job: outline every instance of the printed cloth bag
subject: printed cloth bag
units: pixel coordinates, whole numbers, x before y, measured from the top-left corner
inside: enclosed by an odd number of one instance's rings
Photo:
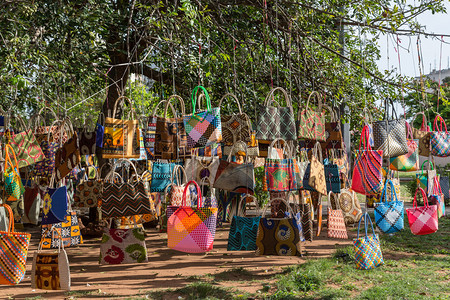
[[[0,285],[16,285],[20,283],[24,277],[26,269],[26,263],[29,245],[31,237],[30,233],[16,232],[14,230],[14,220],[13,213],[10,206],[6,204],[0,204],[8,213],[8,218],[9,222],[7,231],[0,231]]]
[[[178,117],[174,108],[170,101],[173,99],[178,99],[180,104],[182,116],[185,116],[185,105],[183,100],[180,96],[172,95],[167,99],[163,117],[157,117],[155,137],[155,158],[160,159],[179,159],[189,157],[191,156],[190,148],[188,147],[187,136],[183,120],[183,117]],[[167,118],[167,111],[170,104],[171,110],[172,108],[173,118]]]
[[[388,103],[386,100],[386,104],[385,115],[384,120],[380,121],[373,122],[372,127],[373,127],[374,147],[377,150],[381,150],[385,157],[394,157],[401,156],[408,153],[408,147],[406,139],[406,123],[404,118],[398,118],[392,101],[391,100],[393,114],[391,115],[395,115],[395,119],[389,119],[389,110]]]
[[[50,107],[46,106],[41,108],[39,112],[34,116],[36,116],[34,124],[34,132],[37,142],[39,143],[47,137],[49,137],[49,141],[54,142],[59,145],[60,143],[62,144],[66,142],[68,138],[67,131],[62,128],[65,124],[63,124],[62,120],[59,120],[56,114]],[[46,115],[46,111],[48,111],[50,115],[49,119],[50,118],[54,120],[50,126],[46,126],[45,118],[49,115]],[[43,121],[43,125],[42,126],[41,121]]]
[[[43,249],[53,249],[58,248],[61,241],[62,241],[64,247],[76,246],[83,243],[83,239],[81,233],[76,212],[72,211],[65,217],[63,222],[52,224],[42,225],[41,230],[41,243]],[[51,231],[52,228],[57,231],[60,235],[59,237],[55,238]]]
[[[222,153],[223,153],[221,144],[219,143],[214,143],[212,144],[204,147],[200,147],[191,149],[191,152],[192,156],[207,157],[213,157],[218,156],[216,157],[222,158]]]
[[[148,159],[154,160],[155,158],[155,142],[156,128],[156,124],[158,116],[157,114],[158,108],[161,104],[167,103],[167,100],[161,100],[155,107],[151,115],[151,116],[148,117],[144,135],[144,145],[146,153]]]
[[[231,224],[228,238],[227,251],[251,251],[257,249],[256,244],[256,239],[260,218],[257,211],[256,217],[247,217],[245,214],[245,205],[249,197],[253,198],[255,203],[257,203],[256,198],[250,195],[246,195],[240,199],[237,209],[237,213],[233,216]]]
[[[366,270],[375,268],[383,264],[384,262],[381,250],[379,238],[375,233],[371,219],[368,213],[366,213],[359,219],[358,227],[357,238],[353,240],[353,246],[355,254],[355,258],[356,268]],[[365,232],[365,236],[360,238],[359,235],[361,221],[364,217]],[[368,235],[367,231],[369,221],[372,229],[372,235]]]
[[[13,135],[10,141],[10,144],[16,154],[17,159],[19,168],[22,168],[36,163],[41,161],[45,158],[44,154],[31,129],[29,129],[22,132]]]
[[[218,142],[222,141],[222,130],[220,114],[220,107],[212,108],[209,95],[206,89],[201,86],[194,87],[191,97],[193,110],[192,114],[184,116],[184,124],[187,135],[187,143],[189,148],[203,147]],[[205,111],[196,112],[197,93],[200,88],[205,96],[207,106],[207,110]]]
[[[50,178],[54,172],[55,166],[55,158],[56,152],[59,148],[59,144],[51,140],[50,131],[43,136],[47,137],[41,140],[40,145],[44,155],[44,159],[41,161],[36,163],[32,172],[33,175],[38,176]]]
[[[164,192],[167,187],[171,183],[171,179],[172,175],[175,165],[175,163],[160,162],[154,162],[152,166],[152,171],[151,188],[150,192],[160,192],[160,193]]]
[[[327,236],[330,238],[348,239],[348,236],[344,219],[343,213],[339,206],[339,202],[336,194],[330,191],[328,194],[328,202],[330,206],[328,208],[328,216],[327,223],[328,221],[327,230]],[[332,202],[335,206],[333,208]],[[331,200],[333,195],[333,201]]]
[[[440,218],[445,215],[445,207],[444,196],[442,192],[441,185],[440,187],[439,175],[438,175],[434,177],[433,193],[429,199],[432,205],[436,205],[437,206],[438,218]]]
[[[328,163],[324,165],[325,181],[328,194],[331,190],[334,193],[340,193],[341,187],[341,183],[338,165],[330,163]]]
[[[19,200],[24,193],[25,189],[20,178],[19,168],[14,149],[9,144],[5,144],[5,166],[4,175],[5,183],[4,181],[6,194],[10,196],[10,198]],[[12,158],[15,160],[13,164]]]
[[[219,107],[222,108],[222,102],[225,98],[229,97],[234,99],[237,104],[239,110],[239,114],[227,115],[222,114],[221,118],[222,130],[222,143],[226,146],[230,146],[234,145],[237,141],[251,142],[251,129],[252,129],[249,117],[246,113],[243,113],[239,101],[235,95],[231,93],[227,93],[220,99],[219,103]]]
[[[207,178],[210,182],[214,183],[218,169],[220,164],[220,160],[218,156],[208,157],[204,157],[194,156],[190,159],[185,159],[185,168],[187,176],[187,180],[190,181],[194,180],[197,182],[201,183],[204,178]]]
[[[96,207],[100,206],[102,194],[103,183],[99,176],[97,169],[93,168],[95,169],[96,179],[88,179],[86,176],[86,180],[78,184],[75,191],[73,200],[74,200],[73,207]]]
[[[424,190],[420,187],[416,190],[413,202],[413,208],[407,208],[406,210],[409,224],[411,232],[415,235],[424,235],[433,233],[438,230],[438,224],[437,205],[429,205],[427,196]],[[417,194],[420,190],[423,198],[424,203],[424,207],[417,207]]]
[[[291,100],[287,92],[282,87],[277,87],[270,91],[265,100],[264,105],[260,105],[258,110],[259,112],[256,125],[256,138],[259,140],[273,140],[277,138],[281,138],[285,140],[297,140],[297,133],[293,108]],[[287,105],[286,107],[281,107],[279,102],[274,99],[274,93],[280,91],[283,95]],[[272,106],[273,103],[277,106]]]
[[[432,162],[428,160],[426,160],[422,163],[421,170],[422,170],[420,174],[418,173],[416,174],[417,186],[423,189],[424,189],[427,194],[427,195],[431,195],[433,187],[434,179],[436,175],[436,170],[434,170],[434,167]],[[424,165],[427,161],[428,163],[428,168],[425,173],[424,171]]]
[[[61,186],[57,188],[50,188],[49,187],[42,200],[42,219],[41,224],[52,224],[59,223],[64,221],[67,214],[68,205],[67,192],[67,186]],[[54,179],[52,179],[49,186],[53,186]]]
[[[404,224],[404,206],[403,201],[399,201],[397,196],[393,181],[388,178],[385,183],[381,197],[380,202],[375,205],[374,214],[377,227],[384,233],[394,233],[403,230]],[[388,203],[387,198],[388,186],[390,186],[390,200]]]
[[[140,158],[140,141],[139,121],[135,119],[136,114],[131,100],[125,96],[121,96],[116,100],[111,117],[106,117],[104,131],[102,152],[103,158]],[[116,115],[117,105],[124,101],[128,101],[130,108],[129,120],[116,119]]]
[[[223,160],[221,161],[217,170],[216,175],[214,182],[214,188],[222,189],[223,190],[238,193],[253,194],[255,187],[254,164],[248,161],[243,163],[235,163],[231,162],[231,155],[229,155],[227,161]],[[245,150],[247,147],[246,142],[240,141],[234,144],[242,144]],[[234,154],[233,148],[230,154]]]
[[[439,182],[442,190],[443,196],[444,194],[444,199],[446,200],[450,199],[450,186],[449,177],[444,176],[440,176],[439,178]]]
[[[65,177],[71,173],[80,162],[81,158],[78,146],[78,140],[77,133],[73,131],[71,124],[70,127],[73,134],[62,146],[62,147],[57,150],[55,156],[55,176],[56,182],[58,182]],[[70,122],[67,118],[63,123]]]
[[[111,229],[113,228],[104,229],[100,247],[100,256],[99,263],[103,265],[132,264],[148,262],[147,254],[147,250],[145,242],[145,234],[144,229],[140,227],[124,229]]]
[[[257,245],[256,255],[267,255],[290,256],[301,256],[300,235],[296,219],[293,217],[294,213],[289,204],[283,199],[279,198],[275,200],[282,200],[289,211],[291,217],[277,218],[269,218],[265,216],[271,201],[265,206],[259,224],[256,240],[256,247]]]
[[[450,156],[450,135],[447,130],[446,123],[441,115],[436,115],[433,126],[433,130],[430,134],[431,154],[432,155],[440,157],[446,157]],[[437,124],[438,120],[440,120],[440,128]],[[445,131],[443,131],[443,126],[441,125],[445,125],[444,126]]]
[[[187,183],[187,176],[184,168],[179,165],[175,165],[172,173],[171,180],[171,184],[167,186],[165,192],[166,196],[165,197],[168,201],[170,206],[174,206],[177,207],[182,205],[183,199],[183,194],[185,187]],[[190,192],[188,189],[187,196],[186,205],[191,206]]]
[[[97,133],[96,131],[90,132],[88,132],[85,127],[84,129],[81,133],[80,132],[78,144],[79,142],[79,150],[81,155],[91,155],[95,154],[96,150],[97,137]]]
[[[321,147],[323,150],[332,149],[343,149],[344,147],[343,139],[341,129],[340,119],[336,110],[327,105],[323,106],[330,111],[330,115],[331,121],[325,123],[325,136],[326,140],[320,142]],[[305,148],[313,148],[317,140],[307,139],[303,142],[305,142]]]
[[[147,214],[155,214],[155,208],[151,204],[149,197],[149,193],[134,164],[129,159],[118,159],[110,172],[107,176],[103,185],[101,210],[103,218],[107,218],[138,215]],[[125,162],[131,165],[134,170],[136,179],[133,183],[131,179],[127,182],[114,182],[114,170],[121,162]]]
[[[267,188],[270,191],[274,191],[279,192],[295,190],[297,189],[297,185],[294,173],[294,164],[292,159],[266,159],[265,166],[264,165]]]
[[[318,92],[314,91],[309,95],[305,108],[299,110],[298,122],[299,120],[298,133],[298,139],[306,139],[325,142],[327,138],[325,127],[325,113],[322,109],[322,96]],[[316,98],[318,103],[317,110],[313,110],[309,105],[310,100],[314,100],[312,99]]]
[[[359,146],[359,150],[355,161],[355,165],[353,170],[352,183],[351,187],[353,191],[365,195],[376,194],[382,191],[382,166],[383,150],[373,150],[368,142],[368,127],[364,125],[361,135]],[[363,149],[361,148],[361,144],[363,145]]]
[[[24,215],[22,218],[23,223],[29,223],[37,225],[39,220],[41,204],[41,196],[40,189],[38,185],[35,184],[30,187],[25,186],[24,199]]]
[[[304,175],[303,180],[303,188],[309,190],[318,192],[323,195],[327,195],[327,190],[325,177],[325,173],[322,156],[322,152],[320,148],[320,143],[316,142],[311,158],[310,163],[307,168]]]
[[[362,214],[361,207],[356,194],[353,190],[348,188],[341,189],[341,193],[339,195],[338,199],[339,205],[343,213],[346,225],[355,224],[361,218]],[[345,178],[348,187],[348,181],[346,177]]]
[[[58,290],[63,290],[70,291],[71,284],[70,269],[68,258],[63,243],[59,242],[57,248],[57,252],[42,252],[42,238],[38,248],[33,258],[31,277],[31,289]],[[59,239],[61,239],[60,231],[50,228],[44,234],[50,234],[54,240],[54,232],[58,235]]]
[[[186,186],[183,195],[183,205],[178,208],[168,219],[167,227],[168,243],[168,247],[172,249],[188,253],[201,253],[209,251],[213,249],[213,243],[216,231],[217,215],[218,208],[212,207],[202,207],[202,196],[201,189],[195,181],[190,181]],[[197,192],[197,208],[186,206],[187,191],[192,183],[195,187]]]
[[[419,141],[419,155],[429,157],[430,153],[431,145],[431,141],[430,140],[431,138],[429,125],[428,127],[427,122],[426,116],[424,112],[420,112],[416,114],[416,116],[412,119],[415,120],[418,115],[422,115],[423,116],[422,121],[421,128],[419,129],[412,127],[413,139],[418,139]]]

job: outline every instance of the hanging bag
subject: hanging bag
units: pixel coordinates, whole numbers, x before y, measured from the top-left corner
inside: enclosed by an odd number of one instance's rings
[[[187,135],[188,148],[194,148],[207,146],[222,140],[222,129],[220,115],[220,107],[212,108],[209,94],[205,88],[201,86],[194,87],[194,89],[191,96],[193,111],[191,115],[184,116],[184,124]],[[207,107],[205,111],[196,112],[197,93],[200,88],[205,95]]]
[[[309,96],[305,107],[301,111],[299,108],[299,113],[298,120],[299,124],[298,129],[298,139],[306,139],[325,142],[327,138],[326,136],[325,123],[325,113],[322,109],[322,104],[323,100],[321,95],[317,92],[313,91]],[[318,107],[317,105],[317,110],[313,110],[309,105],[311,99],[312,101],[314,98],[317,99]]]
[[[92,131],[88,131],[86,123],[85,123],[83,127],[83,129],[80,133],[79,139],[78,144],[79,142],[79,147],[80,155],[94,155],[96,152],[97,134],[96,130]]]
[[[421,172],[420,174],[418,173],[416,174],[417,186],[423,189],[428,194],[426,195],[431,195],[433,187],[434,179],[436,175],[436,170],[434,170],[434,167],[432,162],[428,160],[425,160],[422,164],[421,168]],[[426,171],[424,173],[424,166],[428,161],[428,167]]]
[[[346,225],[354,224],[359,221],[362,215],[362,212],[359,201],[356,194],[353,190],[349,188],[348,178],[345,175],[344,180],[345,184],[346,182],[346,187],[342,189],[338,199],[339,205],[343,213]]]
[[[22,183],[20,176],[18,163],[16,157],[15,152],[12,146],[8,144],[5,144],[5,171],[4,169],[5,188],[6,194],[10,196],[13,199],[17,200],[21,198],[25,191],[25,189]],[[12,160],[13,157],[14,163]]]
[[[407,130],[409,138],[407,141],[408,149],[408,153],[400,156],[390,158],[390,167],[389,165],[390,170],[401,171],[407,172],[410,171],[415,171],[419,170],[419,139],[414,140],[413,137],[411,127],[407,122],[406,124]]]
[[[280,87],[278,87],[271,90],[267,96],[263,105],[259,105],[259,112],[256,127],[256,138],[259,140],[266,140],[270,141],[279,138],[286,140],[297,140],[297,133],[293,108],[291,100],[286,90]],[[273,98],[276,91],[280,91],[284,97],[287,107],[281,107],[280,103]],[[272,106],[273,103],[277,106]]]
[[[70,128],[70,132],[66,134],[71,137],[63,144],[59,144],[63,146],[57,150],[55,156],[55,178],[56,182],[58,182],[71,173],[74,174],[72,172],[80,162],[81,159],[78,144],[78,140],[77,133],[73,129],[70,119],[66,118],[61,126],[61,130],[65,130],[66,128]]]
[[[375,204],[374,214],[377,227],[384,233],[394,233],[403,230],[404,224],[404,205],[403,201],[399,201],[397,195],[396,190],[393,183],[391,179],[386,179],[382,194],[379,203]],[[388,186],[390,186],[390,202],[387,201],[388,195]]]
[[[293,191],[297,189],[297,185],[295,176],[294,171],[294,163],[292,157],[291,151],[285,140],[279,139],[275,139],[271,144],[269,148],[269,152],[273,151],[275,143],[280,140],[284,141],[284,155],[288,158],[267,158],[265,162],[265,182],[267,186],[267,191],[278,192]]]
[[[408,153],[408,147],[406,139],[406,127],[404,118],[398,118],[395,110],[394,105],[392,100],[390,101],[392,106],[392,118],[395,114],[395,118],[391,119],[389,117],[389,110],[388,99],[385,102],[385,115],[383,121],[377,121],[372,124],[373,128],[374,146],[375,150],[381,150],[385,157],[395,157],[404,155]]]
[[[344,219],[343,213],[339,205],[338,196],[334,193],[330,191],[328,194],[328,205],[327,230],[327,234],[328,238],[348,239],[348,236]]]
[[[9,224],[6,231],[0,231],[0,285],[17,285],[23,280],[25,273],[28,250],[31,237],[30,233],[16,232],[14,230],[14,219],[12,210],[10,206],[5,204],[0,204],[8,213]]]
[[[148,117],[147,122],[145,129],[144,146],[148,160],[152,160],[156,159],[155,156],[155,142],[156,128],[156,124],[158,116],[157,114],[159,106],[165,103],[167,103],[167,100],[161,100],[155,107],[151,115]]]
[[[447,130],[446,123],[441,115],[437,115],[434,121],[433,130],[430,134],[431,154],[432,155],[440,157],[446,157],[450,156],[450,135]],[[440,120],[440,125],[438,128],[438,120]],[[442,130],[445,129],[445,131]]]
[[[103,158],[140,158],[140,141],[139,122],[136,118],[136,114],[131,100],[124,96],[122,96],[117,99],[113,109],[112,116],[105,118],[105,127],[103,141],[103,153],[102,151]],[[128,102],[130,109],[129,120],[116,119],[116,115],[117,105],[123,102]]]
[[[427,126],[427,121],[426,116],[424,112],[419,112],[414,116],[413,121],[418,117],[416,116],[422,115],[422,123],[420,129],[419,129],[412,127],[413,140],[414,139],[418,139],[419,141],[419,155],[428,157],[430,154],[430,150],[431,146],[430,141],[431,136],[430,133],[430,129],[428,125]]]
[[[53,224],[57,223],[64,222],[67,212],[68,208],[67,187],[60,182],[59,184],[60,186],[56,188],[51,188],[50,186],[54,186],[54,176],[52,176],[49,186],[47,190],[42,201],[42,219],[41,224]]]
[[[439,181],[439,175],[434,178],[433,192],[429,199],[432,205],[436,205],[437,206],[438,218],[440,218],[445,215],[445,206],[444,197]]]
[[[61,241],[63,242],[64,247],[78,246],[78,245],[83,243],[83,241],[77,215],[75,211],[72,211],[71,207],[69,207],[69,211],[63,222],[52,224],[42,225],[41,230],[42,238],[41,236],[42,249],[58,248]],[[49,230],[52,228],[59,232],[61,236],[56,238],[51,233]]]
[[[355,258],[356,268],[366,270],[375,268],[383,264],[384,262],[381,250],[379,238],[375,233],[371,219],[368,213],[365,213],[360,219],[358,225],[357,238],[353,240],[353,246],[355,254]],[[365,232],[365,236],[361,237],[361,239],[359,235],[361,222],[364,217]],[[369,221],[372,229],[372,235],[368,235],[368,225]]]
[[[362,132],[356,159],[352,178],[352,190],[356,192],[365,195],[376,194],[382,191],[382,166],[383,150],[373,150],[368,142],[368,127],[364,125]],[[360,147],[362,143],[363,148]]]
[[[416,190],[413,202],[413,208],[407,208],[406,210],[409,224],[411,232],[415,235],[425,235],[433,233],[438,230],[438,224],[437,205],[429,205],[427,196],[424,190],[420,187]],[[417,207],[417,194],[420,190],[423,198],[424,203],[424,207]]]
[[[32,172],[33,175],[43,177],[50,179],[55,169],[55,157],[57,151],[60,146],[58,142],[53,141],[52,136],[51,138],[52,131],[49,130],[42,138],[40,145],[45,157],[42,161],[36,163]],[[53,122],[51,128],[57,128],[56,124],[61,124],[65,122],[58,120]]]
[[[99,207],[100,205],[102,195],[103,183],[100,177],[98,170],[94,167],[95,173],[95,179],[89,179],[86,173],[85,176],[85,180],[77,185],[74,195],[74,207],[82,208],[85,207]]]
[[[226,146],[230,146],[234,145],[238,141],[250,142],[250,133],[252,128],[251,125],[250,120],[247,114],[242,112],[241,105],[239,101],[235,95],[231,93],[227,93],[220,99],[219,103],[219,107],[222,108],[222,103],[224,99],[228,97],[234,99],[237,105],[239,112],[238,114],[228,115],[221,115],[222,131],[222,136],[223,138],[222,143]]]
[[[340,178],[339,169],[337,165],[330,162],[328,159],[326,164],[324,164],[324,171],[325,177],[326,187],[328,194],[331,190],[334,193],[340,193],[341,189],[341,182]]]
[[[300,155],[293,159],[294,172],[297,185],[297,190],[304,189],[303,182],[306,170],[308,167],[309,163],[306,150],[302,149],[301,151],[300,149]]]
[[[168,220],[167,230],[168,240],[168,247],[175,250],[188,253],[201,253],[209,251],[213,249],[213,244],[215,235],[217,219],[217,214],[218,208],[210,207],[202,207],[202,196],[200,188],[195,181],[189,181],[185,188],[183,195],[183,205],[176,210]],[[197,208],[186,206],[187,191],[192,183],[195,187],[197,192]]]

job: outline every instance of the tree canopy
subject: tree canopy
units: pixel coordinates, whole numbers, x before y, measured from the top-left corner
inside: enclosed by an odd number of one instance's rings
[[[377,99],[388,97],[398,99],[402,90],[419,89],[410,78],[401,77],[392,70],[383,72],[378,70],[375,62],[381,55],[376,41],[382,34],[405,35],[428,35],[422,26],[415,21],[415,17],[426,11],[445,12],[443,1],[423,0],[413,5],[403,0],[390,1],[296,0],[83,0],[66,1],[39,0],[5,0],[0,5],[0,91],[3,109],[31,115],[47,104],[61,115],[68,114],[74,119],[95,119],[100,110],[109,114],[120,94],[131,95],[140,115],[148,115],[160,98],[166,98],[173,93],[180,94],[188,103],[193,88],[200,83],[208,88],[214,105],[227,92],[234,92],[243,103],[245,111],[254,119],[257,104],[261,103],[272,86],[283,86],[291,95],[295,108],[304,104],[310,92],[314,90],[320,91],[329,105],[346,103],[357,125],[363,106],[373,110]]]

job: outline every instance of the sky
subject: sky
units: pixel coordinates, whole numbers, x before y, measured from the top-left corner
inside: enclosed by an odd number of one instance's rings
[[[450,44],[442,43],[442,60],[441,57],[441,44],[440,37],[433,39],[430,37],[420,36],[421,43],[424,69],[424,74],[430,73],[430,63],[432,71],[434,69],[439,70],[440,59],[441,61],[441,68],[445,69],[449,68],[450,60]],[[401,74],[413,77],[419,76],[417,45],[416,47],[417,36],[399,36],[400,40],[400,60]],[[433,15],[431,12],[427,12],[417,17],[417,21],[426,27],[424,31],[428,32],[442,34],[450,34],[450,1],[445,1],[445,5],[447,9],[448,15],[441,13]],[[378,42],[382,56],[378,63],[379,70],[395,69],[400,73],[398,56],[395,48],[397,48],[395,38],[391,34],[387,42],[387,35],[380,35]],[[444,42],[450,43],[450,37],[444,37]]]

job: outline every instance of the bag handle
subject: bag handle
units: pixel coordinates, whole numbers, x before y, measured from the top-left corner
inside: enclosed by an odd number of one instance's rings
[[[126,158],[118,158],[114,164],[112,170],[114,171],[121,161],[122,162],[126,162],[132,166],[134,170],[134,174],[136,175],[137,181],[141,181],[142,179],[140,175],[138,174],[137,169],[133,162],[130,159]],[[130,182],[131,178],[131,176],[127,176],[129,177],[128,182]]]
[[[176,164],[174,167],[174,168],[171,175],[171,183],[173,183],[177,185],[178,186],[182,186],[180,185],[186,184],[187,180],[187,174],[184,167],[180,165]],[[185,183],[182,183],[180,177],[178,177],[179,173],[180,170],[183,173],[180,175],[184,175],[184,177]]]
[[[443,130],[441,129],[443,129],[442,125],[444,125],[445,131],[448,135],[448,133],[445,121],[442,116],[438,114],[439,115],[436,115],[433,126],[433,131],[438,131],[442,132]],[[440,118],[440,127],[437,126],[437,122]]]
[[[275,143],[279,141],[283,141],[283,151],[286,156],[291,156],[292,154],[292,150],[291,150],[289,145],[288,145],[287,141],[282,138],[277,138],[273,140],[269,146],[269,151],[272,148],[274,148]]]
[[[228,162],[231,162],[231,157],[237,153],[237,152],[238,151],[234,152],[233,151],[235,147],[236,146],[243,145],[243,150],[244,148],[246,158],[248,157],[247,155],[248,151],[248,147],[247,143],[244,142],[240,140],[240,141],[235,142],[231,147],[230,152],[227,159]]]
[[[112,118],[115,118],[118,104],[124,102],[128,102],[128,103],[130,107],[130,113],[129,118],[136,118],[136,114],[134,108],[133,109],[133,104],[131,99],[125,96],[120,96],[116,101],[113,108]]]
[[[47,233],[51,232],[51,238],[54,239],[54,235],[56,232],[58,239],[59,237],[58,249],[58,253],[61,253],[61,247],[63,251],[64,249],[64,244],[61,233],[52,225],[50,229],[47,228],[42,235],[43,238]],[[44,242],[44,240],[42,237],[37,250],[38,254],[39,253],[42,251],[42,247]]]
[[[417,194],[419,191],[423,194],[422,195],[424,202],[424,207],[429,207],[428,199],[426,194],[424,190],[420,187],[419,186],[416,190],[413,201],[413,208],[416,209],[417,209]]]
[[[408,123],[410,122],[405,121],[406,131],[406,138],[410,140],[411,140],[415,139],[413,137],[412,126]]]
[[[305,109],[309,108],[309,106],[310,100],[315,99],[313,98],[317,99],[318,106],[317,107],[316,112],[322,112],[323,99],[321,94],[316,91],[312,91],[308,97],[307,102],[305,106]],[[299,109],[298,112],[298,119],[300,120],[301,109]]]
[[[9,222],[7,230],[9,234],[10,233],[14,232],[14,217],[13,212],[11,208],[8,204],[4,203],[0,203],[0,207],[4,207],[8,214],[8,220]]]
[[[361,135],[359,146],[359,151],[361,151],[361,143],[363,146],[363,150],[369,151],[373,150],[372,149],[369,142],[369,126],[367,125],[365,125],[362,130]]]
[[[171,103],[171,100],[174,99],[178,100],[178,101],[180,104],[181,111],[181,115],[183,116],[186,114],[185,111],[185,103],[181,96],[177,95],[172,95],[167,99],[164,111],[164,118],[166,118],[167,112],[169,106],[170,104],[174,117],[176,117],[176,111],[174,107]]]
[[[387,189],[388,183],[390,186],[390,190],[391,198],[390,196],[391,201],[398,201],[398,197],[396,193],[395,187],[391,179],[387,178],[385,182],[385,183],[380,200],[380,202],[387,202]],[[394,197],[395,195],[395,199]]]
[[[207,107],[207,111],[211,111],[212,110],[211,105],[211,103],[209,95],[207,91],[204,87],[199,85],[200,86],[196,86],[192,92],[191,97],[192,105],[193,109],[193,113],[194,115],[196,110],[197,94],[198,90],[200,89],[204,92],[206,100]]]
[[[428,131],[427,128],[427,121],[426,114],[423,112],[419,112],[413,117],[412,122],[414,122],[414,121],[417,117],[417,116],[421,115],[423,116],[422,118],[422,122],[420,130],[423,131]]]
[[[245,212],[244,211],[243,206],[245,207],[246,203],[247,203],[246,200],[248,198],[252,198],[254,201],[256,205],[256,214],[259,215],[259,212],[260,208],[258,204],[257,199],[254,195],[246,194],[241,198],[241,200],[238,205],[237,210],[237,216],[240,216],[240,211],[241,212]],[[246,217],[246,214],[244,213],[241,216],[241,217]]]
[[[238,106],[239,112],[239,114],[242,114],[242,111],[240,103],[238,99],[235,94],[231,93],[227,93],[223,96],[222,97],[219,102],[219,106],[221,109],[221,106],[222,102],[225,98],[230,97],[234,99]]]
[[[421,171],[422,171],[421,175],[423,175],[424,171],[424,166],[427,161],[429,165],[428,167],[428,171],[429,170],[434,170],[434,167],[432,162],[428,160],[426,160],[422,163],[421,167]],[[430,168],[431,166],[431,169]]]
[[[201,189],[195,180],[190,180],[186,185],[183,192],[182,205],[184,207],[186,207],[186,203],[187,191],[188,190],[190,185],[192,184],[196,187],[197,193],[197,209],[200,209],[202,206],[202,196]]]
[[[361,221],[364,217],[365,229],[365,237],[368,237],[368,231],[367,233],[368,227],[369,220],[372,229],[372,233],[374,237],[375,235],[375,233],[372,221],[371,220],[370,216],[366,211],[361,217],[358,223],[357,239],[359,239],[359,235],[360,229]]]
[[[266,213],[268,208],[271,204],[273,202],[276,200],[280,200],[281,201],[285,204],[288,211],[290,212],[291,216],[294,216],[294,213],[288,202],[285,199],[281,198],[276,198],[272,199],[264,206],[261,218],[265,218]]]
[[[438,177],[440,176],[435,176],[434,178],[433,193],[436,194],[442,194],[442,191],[440,183]]]
[[[276,91],[280,91],[283,95],[285,99],[287,107],[289,107],[292,113],[293,113],[292,101],[291,100],[286,90],[281,87],[276,87],[271,90],[266,97],[264,104],[268,107],[271,103],[275,103],[279,106],[277,107],[281,107],[280,103],[279,102],[274,100],[274,95]]]
[[[13,173],[15,173],[19,175],[18,173],[19,171],[18,162],[14,150],[10,144],[5,144],[5,172],[8,166],[8,164],[11,168]],[[13,156],[14,160],[14,165],[13,162],[11,160],[11,155]]]
[[[331,196],[333,196],[333,201],[335,205],[336,209],[336,210],[340,210],[341,208],[340,209],[340,204],[338,200],[338,196],[334,192],[330,191],[328,194],[327,198],[328,202],[329,203],[330,203],[331,208],[333,207],[331,199]]]
[[[323,160],[322,151],[321,147],[320,142],[316,142],[316,143],[313,149],[312,153],[323,165]]]

